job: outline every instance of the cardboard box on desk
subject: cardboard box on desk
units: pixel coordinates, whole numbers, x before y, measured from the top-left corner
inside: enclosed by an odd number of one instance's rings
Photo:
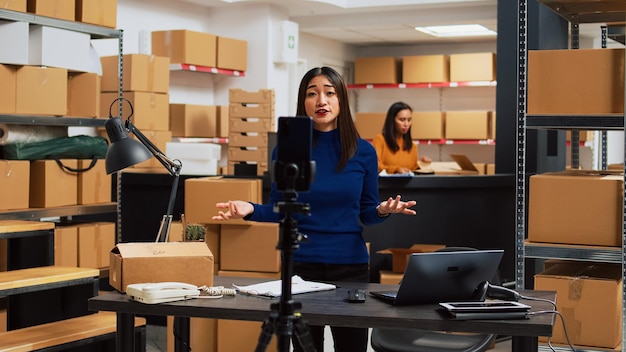
[[[437,250],[445,247],[445,245],[435,244],[414,244],[408,248],[389,248],[382,250],[377,251],[376,253],[381,254],[392,254],[392,272],[397,273],[404,273],[406,266],[408,262],[408,257],[413,253],[433,252]]]
[[[557,291],[557,310],[563,315],[567,332],[572,344],[614,349],[620,344],[622,333],[621,314],[622,310],[621,301],[622,296],[621,265],[572,262],[553,264],[542,273],[535,275],[535,290]],[[556,318],[551,343],[567,343],[561,320]],[[540,341],[546,341],[546,337],[539,337]]]
[[[109,284],[120,292],[125,292],[127,285],[137,283],[161,282],[172,281],[189,283],[198,286],[206,285],[212,287],[214,274],[214,259],[212,253],[205,242],[176,242],[160,243],[149,242],[147,243],[119,243],[110,253],[110,265]]]

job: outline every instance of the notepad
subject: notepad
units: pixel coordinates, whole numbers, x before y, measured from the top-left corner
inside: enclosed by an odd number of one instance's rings
[[[240,293],[270,297],[280,297],[282,293],[282,280],[276,280],[245,286],[241,286],[234,284],[233,285]],[[332,284],[308,281],[303,280],[300,276],[294,275],[291,281],[291,294],[298,294],[321,291],[336,289],[336,286]]]

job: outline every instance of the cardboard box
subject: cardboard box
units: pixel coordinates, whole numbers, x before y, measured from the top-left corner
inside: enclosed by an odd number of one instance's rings
[[[253,351],[258,346],[258,340],[262,330],[262,326],[263,322],[246,321],[238,320],[228,320],[220,319],[217,323],[217,351],[222,352],[230,352]],[[273,334],[267,346],[266,352],[277,352],[277,347],[276,334]]]
[[[67,114],[67,70],[59,68],[34,66],[22,66],[17,69],[16,78],[16,104],[15,108],[17,114],[32,115],[50,115],[61,116]]]
[[[376,253],[381,254],[392,254],[392,273],[404,273],[408,260],[409,256],[413,253],[433,252],[437,250],[445,247],[445,245],[433,244],[414,244],[408,248],[389,248],[382,250],[377,251]]]
[[[411,138],[415,140],[436,140],[443,139],[445,134],[445,112],[434,111],[430,112],[412,112]],[[380,128],[382,129],[382,124]]]
[[[100,89],[101,83],[101,76],[94,73],[70,73],[68,77],[67,110],[67,116],[84,117],[98,117],[100,113],[100,103],[101,93]]]
[[[228,147],[228,160],[231,161],[265,162],[269,159],[267,147]]]
[[[170,104],[169,109],[170,115],[170,128],[173,137],[217,137],[217,106],[186,104]]]
[[[251,118],[229,117],[229,121],[228,132],[268,132],[275,131],[275,119],[271,118]]]
[[[230,123],[229,118],[229,105],[223,106],[217,106],[216,114],[216,137],[229,137],[229,127]],[[248,132],[246,131],[232,131],[235,132]]]
[[[76,173],[65,172],[54,160],[37,160],[31,162],[30,171],[29,207],[34,208],[42,208],[60,206],[76,205],[77,201],[78,177]],[[77,168],[77,160],[73,159],[62,160],[63,165],[72,168]]]
[[[169,95],[161,93],[141,92],[124,92],[123,97],[128,100],[133,107],[134,113],[132,123],[145,134],[145,131],[169,131]],[[110,107],[112,102],[119,97],[118,93],[102,93],[101,98],[101,102],[100,117],[108,117]],[[115,105],[111,110],[112,116],[118,116],[118,112]],[[123,116],[125,120],[129,116]],[[125,101],[125,112],[127,108]]]
[[[203,224],[205,231],[205,239],[204,241],[211,251],[214,259],[214,263],[217,267],[220,261],[220,248],[219,244],[220,234],[220,225],[214,224]],[[184,240],[183,236],[184,228],[181,222],[175,221],[171,223],[170,232],[168,239],[169,242],[183,242]]]
[[[21,209],[25,209],[29,208],[29,194],[30,190],[29,186],[30,174],[30,161],[24,160],[0,160],[0,193],[3,197],[0,197],[0,211]]]
[[[217,352],[217,319],[207,318],[198,318],[190,317],[189,322],[189,346],[192,351],[213,352]],[[167,351],[171,352],[175,351],[175,343],[176,339],[174,335],[174,317],[168,315],[167,320]]]
[[[618,347],[622,340],[622,274],[620,265],[577,262],[554,264],[548,269],[535,276],[535,290],[541,290],[556,291],[557,295],[556,303],[557,309],[563,316],[568,335],[572,344],[612,349]],[[563,325],[560,319],[556,319],[551,342],[556,343],[567,344],[563,329]],[[547,341],[546,337],[540,337],[540,341]]]
[[[211,67],[216,67],[217,61],[217,35],[206,33],[188,30],[170,30],[166,31],[152,31],[152,55],[169,57],[171,63],[187,64]]]
[[[238,71],[247,71],[247,61],[248,53],[247,46],[247,41],[227,37],[217,36],[217,67],[219,68]]]
[[[0,8],[8,10],[16,11],[21,12],[26,12],[27,10],[27,1],[25,0],[2,0],[4,1],[0,1]],[[5,330],[0,330],[0,331],[4,331]]]
[[[128,284],[172,281],[189,283],[198,286],[213,286],[214,265],[213,254],[204,242],[170,242],[166,243],[160,242],[154,243],[119,243],[110,253],[110,264],[109,281],[110,285],[119,291],[124,293]]]
[[[220,250],[221,256],[220,269],[234,271],[273,272],[279,272],[281,267],[281,258],[280,251],[276,248],[278,244],[280,236],[279,223],[274,223],[251,222],[248,226],[222,224],[220,238]],[[249,254],[254,252],[254,256]]]
[[[281,278],[281,272],[263,272],[243,271],[239,271],[221,270],[221,268],[218,272],[218,276],[240,277],[255,278],[264,278],[273,280]]]
[[[386,116],[386,112],[357,112],[355,115],[355,125],[359,134],[362,138],[370,140],[373,139],[376,135],[381,133],[383,128]]]
[[[229,88],[229,103],[243,103],[266,104],[274,104],[275,100],[275,94],[273,89],[261,89],[253,92],[240,89],[236,88]]]
[[[229,117],[246,118],[274,118],[275,114],[273,104],[260,104],[238,103],[230,103]]]
[[[166,56],[162,56],[139,54],[127,54],[123,56],[123,62],[122,87],[123,91],[131,91],[161,93],[169,93],[170,71],[169,65],[170,59]],[[118,71],[119,57],[116,55],[101,57],[100,59],[102,66],[102,92],[113,92],[117,93],[119,89],[119,76]]]
[[[245,147],[249,146],[258,147],[268,147],[268,133],[258,132],[239,132],[237,133],[229,133],[228,140],[228,146],[233,147],[238,147],[240,146]]]
[[[395,273],[391,271],[383,270],[382,269],[379,273],[380,277],[380,283],[383,284],[399,284],[403,277],[403,273]]]
[[[0,87],[0,114],[15,114],[16,108],[17,71],[15,66],[7,65],[0,64],[0,81],[4,83]]]
[[[0,47],[5,48],[5,50],[0,50],[0,63],[4,64],[27,65],[29,58],[29,23],[25,22],[0,20]],[[11,48],[10,51],[6,49]]]
[[[81,224],[78,228],[78,266],[86,268],[105,268],[109,267],[110,253],[116,242],[115,235],[115,223],[111,222],[93,222],[95,223]]]
[[[528,55],[527,113],[532,114],[583,114],[624,113],[624,49],[609,49],[542,50],[530,50]]]
[[[445,118],[445,139],[461,139],[478,140],[489,139],[491,136],[491,126],[492,120],[490,111],[447,111]]]
[[[75,0],[27,0],[27,11],[37,15],[56,18],[69,21],[75,21]]]
[[[90,51],[91,39],[89,34],[58,28],[39,25],[31,25],[29,33],[29,65],[47,66],[67,69],[73,71],[86,72],[90,71],[91,58]]]
[[[117,28],[117,0],[76,0],[75,19],[76,21],[86,23],[112,28]]]
[[[476,53],[454,54],[450,55],[450,81],[456,82],[471,81],[491,81],[496,80],[496,53],[486,52],[484,53]]]
[[[86,171],[78,173],[78,183],[77,204],[82,205],[89,204],[108,203],[112,202],[112,176],[106,174],[104,159],[99,159],[93,167]],[[88,167],[92,161],[90,160],[78,160],[78,169],[84,169]]]
[[[568,170],[570,171],[544,173],[530,176],[529,182],[528,225],[528,240],[537,242],[560,243],[585,245],[616,246],[622,246],[623,188],[623,177],[621,171]]]
[[[450,62],[448,55],[421,55],[417,56],[404,56],[402,59],[402,83],[420,83],[443,82],[448,82],[450,79]]]
[[[56,225],[54,231],[54,262],[55,266],[78,267],[78,228],[76,225],[66,226]]]
[[[256,179],[232,178],[214,177],[202,177],[198,178],[185,179],[185,215],[188,223],[217,224],[242,224],[249,225],[249,222],[242,219],[223,221],[218,221],[211,219],[220,210],[215,207],[216,202],[224,202],[233,199],[261,203],[263,199],[262,192],[262,179]]]
[[[399,83],[401,76],[401,63],[396,57],[372,57],[368,58],[355,58],[355,84],[395,84]]]

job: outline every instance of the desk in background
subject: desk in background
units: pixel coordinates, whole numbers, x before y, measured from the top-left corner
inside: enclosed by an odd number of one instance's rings
[[[541,314],[526,320],[490,320],[456,321],[445,317],[436,304],[399,307],[394,307],[370,297],[364,303],[352,304],[345,301],[348,289],[359,288],[367,291],[395,289],[398,285],[389,285],[358,283],[339,283],[336,290],[294,295],[294,301],[302,303],[301,316],[310,325],[328,325],[371,328],[377,327],[407,329],[413,328],[444,331],[490,333],[512,336],[512,351],[517,352],[537,351],[538,347],[538,336],[551,336],[554,323],[554,314]],[[243,295],[218,299],[198,299],[162,304],[151,305],[130,301],[124,293],[112,292],[89,299],[88,306],[91,311],[112,311],[117,313],[117,351],[131,351],[133,344],[133,336],[132,323],[135,315],[174,316],[184,327],[188,325],[189,317],[260,321],[266,320],[270,314],[270,303],[279,301]],[[264,281],[259,279],[215,276],[214,284],[229,287],[233,284],[248,285]],[[556,294],[552,292],[540,291],[522,291],[523,295],[545,299],[554,301]],[[549,303],[538,301],[523,301],[533,307],[532,311],[549,310],[554,309]],[[176,343],[176,352],[181,351],[188,341]]]

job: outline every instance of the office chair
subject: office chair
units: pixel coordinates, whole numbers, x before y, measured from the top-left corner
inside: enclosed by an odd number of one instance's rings
[[[481,352],[492,348],[497,336],[496,334],[460,333],[455,333],[416,329],[411,330],[403,329],[397,329],[373,328],[371,335],[371,347],[378,352]],[[476,250],[475,248],[467,247],[446,247],[436,251],[461,251]],[[492,282],[497,285],[501,284],[500,274],[497,272]]]

